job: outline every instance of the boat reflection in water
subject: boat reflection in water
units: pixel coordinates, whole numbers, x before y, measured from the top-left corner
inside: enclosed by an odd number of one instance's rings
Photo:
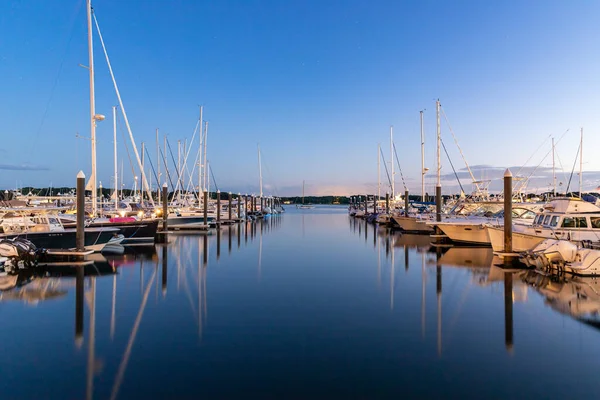
[[[537,271],[534,270],[525,272],[520,278],[538,292],[545,298],[545,303],[554,310],[562,314],[567,315],[577,320],[594,327],[600,329],[600,279],[592,277],[571,277],[547,275]]]

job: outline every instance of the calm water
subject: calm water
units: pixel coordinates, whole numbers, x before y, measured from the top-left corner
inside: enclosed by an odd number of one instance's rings
[[[429,246],[429,237],[394,234],[348,217],[345,208],[320,207],[310,210],[289,209],[285,215],[245,226],[224,228],[218,236],[174,236],[173,241],[151,253],[100,259],[79,278],[70,267],[52,273],[63,277],[19,277],[18,287],[0,292],[1,394],[2,399],[307,398],[572,398],[598,398],[597,367],[600,363],[600,333],[593,322],[600,305],[599,284],[596,279],[553,280],[530,271],[505,272],[496,266],[490,249],[454,248],[437,252]]]

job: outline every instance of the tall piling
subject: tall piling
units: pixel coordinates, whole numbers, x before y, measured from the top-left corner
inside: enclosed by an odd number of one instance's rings
[[[228,208],[228,219],[230,223],[232,219],[232,194],[230,191],[228,194],[228,201],[229,199]]]
[[[390,211],[390,200],[389,193],[386,193],[386,211],[389,215]]]
[[[441,185],[437,185],[436,188],[436,220],[437,222],[441,222],[441,212],[442,202]]]
[[[237,205],[237,209],[238,221],[241,217],[241,202],[242,200],[241,195],[242,194],[238,193],[237,201],[238,201]]]
[[[405,216],[408,216],[409,212],[409,191],[407,190],[405,190]]]
[[[168,192],[167,183],[165,182],[162,187],[162,197],[163,201],[162,206],[163,231],[167,233],[168,227],[168,221],[167,223],[168,215]]]
[[[77,175],[76,198],[77,213],[76,216],[76,249],[79,251],[83,251],[85,248],[85,232],[84,228],[85,216],[85,174],[81,170]]]
[[[506,169],[504,176],[504,253],[512,253],[512,174],[510,170]],[[511,264],[513,260],[512,257],[505,255],[504,260],[505,265]]]
[[[217,195],[217,229],[220,229],[221,215],[221,195],[219,190],[218,189],[216,193]]]

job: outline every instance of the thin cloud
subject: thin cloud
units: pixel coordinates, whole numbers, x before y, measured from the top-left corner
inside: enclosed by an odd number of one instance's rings
[[[45,171],[50,170],[50,168],[45,166],[41,166],[29,164],[18,164],[20,165],[12,164],[0,164],[0,170],[26,171]]]

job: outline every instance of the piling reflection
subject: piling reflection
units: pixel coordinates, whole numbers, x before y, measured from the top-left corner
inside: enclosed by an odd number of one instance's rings
[[[363,240],[369,230],[373,236],[373,246],[376,256],[376,277],[377,287],[381,286],[382,274],[386,264],[389,266],[389,309],[394,311],[398,275],[396,269],[397,248],[403,252],[405,270],[408,275],[415,254],[420,263],[420,282],[421,286],[420,313],[420,329],[422,338],[426,338],[427,314],[431,309],[427,307],[427,288],[430,275],[435,275],[435,287],[436,301],[435,305],[436,343],[438,355],[442,355],[444,339],[443,330],[447,322],[443,315],[444,308],[456,308],[455,304],[445,305],[443,279],[445,269],[462,269],[472,277],[461,295],[461,303],[466,300],[469,286],[488,288],[500,287],[503,292],[503,310],[504,344],[508,353],[512,353],[515,345],[514,332],[514,302],[525,303],[528,298],[528,288],[532,287],[546,298],[545,302],[554,310],[572,317],[577,320],[600,329],[600,281],[595,278],[569,277],[552,277],[533,271],[521,269],[505,269],[501,259],[495,257],[491,249],[483,247],[456,247],[435,245],[428,235],[406,234],[375,225],[370,226],[365,221],[355,218],[350,218],[350,230]],[[382,269],[382,254],[385,260]]]

